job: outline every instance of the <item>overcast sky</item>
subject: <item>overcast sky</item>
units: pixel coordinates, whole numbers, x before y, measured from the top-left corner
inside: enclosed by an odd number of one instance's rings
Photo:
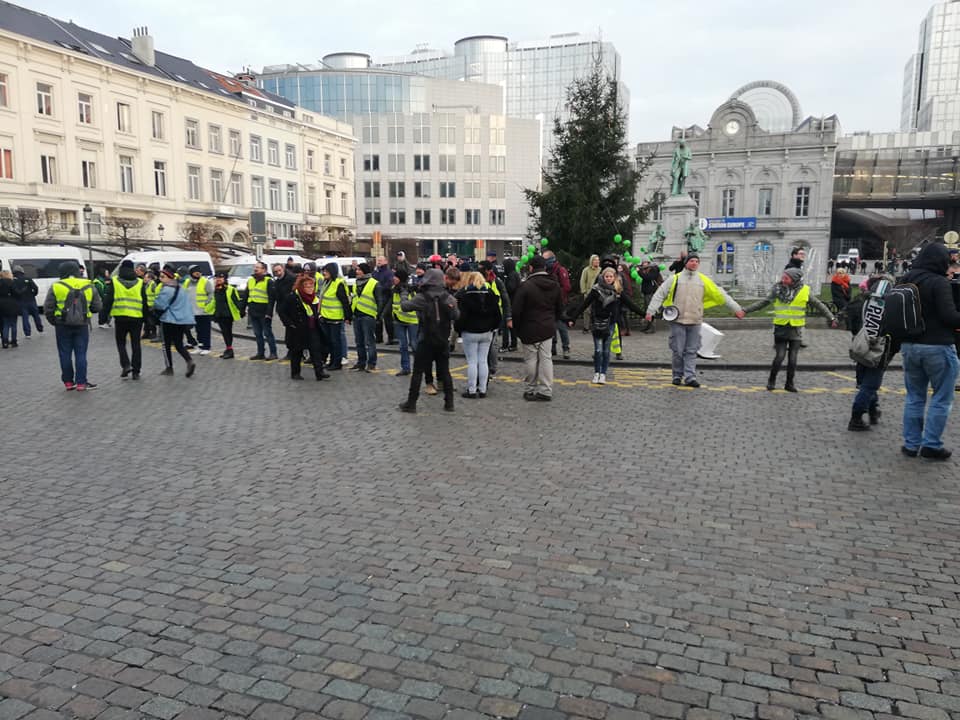
[[[788,85],[799,98],[805,116],[838,114],[844,132],[898,130],[904,64],[916,49],[919,23],[932,5],[931,0],[811,0],[801,3],[776,0],[608,0],[599,3],[568,0],[538,2],[511,0],[449,0],[445,2],[361,0],[284,0],[274,3],[261,0],[98,0],[79,4],[76,0],[20,0],[21,5],[114,36],[130,37],[133,26],[148,26],[159,50],[188,58],[209,69],[233,73],[246,64],[258,71],[263,65],[290,62],[313,63],[329,52],[356,50],[378,58],[407,53],[420,43],[452,51],[456,39],[472,34],[499,34],[521,42],[567,32],[600,33],[621,52],[624,79],[631,93],[630,142],[666,140],[673,125],[707,124],[714,110],[739,87],[753,80],[775,80]]]

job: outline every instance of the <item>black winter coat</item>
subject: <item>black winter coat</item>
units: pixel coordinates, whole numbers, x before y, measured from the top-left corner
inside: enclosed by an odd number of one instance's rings
[[[915,284],[919,291],[922,314],[925,328],[924,334],[911,340],[915,343],[933,345],[954,345],[955,329],[960,329],[960,314],[955,305],[950,282],[945,275],[949,264],[949,252],[944,244],[934,243],[924,247],[913,263],[910,271],[902,278],[902,282]]]
[[[518,288],[513,304],[513,328],[520,340],[527,345],[551,340],[556,332],[556,324],[563,312],[560,287],[555,278],[543,271],[531,274]]]
[[[15,317],[19,315],[19,307],[14,287],[14,280],[0,277],[0,316],[7,317]]]

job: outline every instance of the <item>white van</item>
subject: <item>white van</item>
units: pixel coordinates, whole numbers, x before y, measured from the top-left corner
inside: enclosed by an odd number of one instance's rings
[[[208,277],[214,275],[214,267],[211,257],[208,252],[198,251],[173,250],[169,251],[144,251],[129,253],[122,260],[130,260],[136,265],[142,263],[148,267],[153,264],[158,264],[162,270],[164,265],[169,264],[177,268],[184,266],[200,265],[202,269],[202,275]],[[119,267],[119,263],[114,270],[115,275]]]
[[[84,254],[81,249],[71,246],[5,246],[0,246],[0,270],[12,271],[14,266],[21,266],[26,277],[34,280],[40,290],[37,298],[38,304],[42,305],[50,286],[60,278],[59,269],[60,264],[69,260],[76,261],[86,277]]]
[[[249,254],[235,257],[224,260],[217,264],[217,269],[228,272],[228,282],[239,289],[246,287],[247,279],[253,275],[254,264],[258,261],[255,255]],[[268,268],[268,274],[272,274],[272,266],[279,263],[285,265],[288,257],[292,257],[295,262],[301,264],[309,262],[309,258],[296,255],[289,255],[265,254],[260,257],[259,261],[264,262]]]
[[[330,257],[317,258],[314,262],[316,263],[318,271],[322,269],[324,265],[328,264],[332,262],[338,264],[341,269],[341,275],[350,287],[356,286],[356,279],[348,276],[353,262],[362,263],[368,263],[372,270],[375,265],[375,260],[371,258],[359,257],[346,257],[332,256]]]

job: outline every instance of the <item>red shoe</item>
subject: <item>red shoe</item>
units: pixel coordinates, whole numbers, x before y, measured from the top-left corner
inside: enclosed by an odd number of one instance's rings
[[[69,391],[74,390],[76,386],[73,382],[64,382],[64,386],[65,390]]]

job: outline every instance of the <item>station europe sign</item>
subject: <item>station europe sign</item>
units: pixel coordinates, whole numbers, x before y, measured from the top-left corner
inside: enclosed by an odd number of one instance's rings
[[[740,231],[755,230],[757,227],[757,221],[756,217],[724,217],[722,218],[700,218],[699,223],[700,229],[706,232],[725,231]]]

